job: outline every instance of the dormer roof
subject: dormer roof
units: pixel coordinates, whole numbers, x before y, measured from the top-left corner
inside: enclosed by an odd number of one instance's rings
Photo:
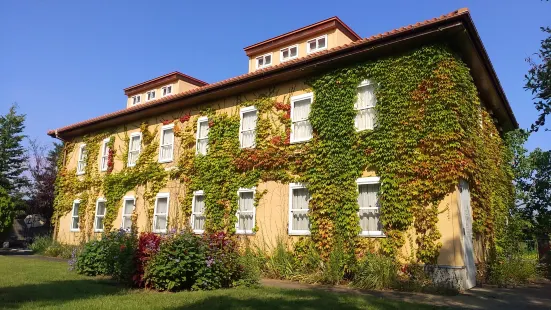
[[[177,71],[175,71],[164,75],[141,83],[128,87],[124,89],[125,95],[130,96],[151,89],[180,80],[182,80],[190,84],[195,85],[199,87],[203,86],[208,85],[208,83],[190,76]]]

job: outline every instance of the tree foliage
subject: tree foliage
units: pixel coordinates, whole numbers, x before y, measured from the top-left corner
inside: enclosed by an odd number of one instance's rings
[[[551,27],[541,27],[541,30],[548,36],[541,41],[541,47],[534,57],[527,59],[531,67],[527,75],[525,76],[526,80],[525,88],[531,91],[534,96],[534,104],[539,113],[539,117],[531,127],[531,131],[537,131],[546,124],[546,118],[551,112]]]
[[[22,142],[25,137],[23,133],[24,127],[25,115],[16,113],[17,106],[15,104],[10,107],[8,114],[0,116],[0,186],[7,190],[11,194],[13,194],[27,184],[27,179],[21,174],[25,171],[27,158]]]

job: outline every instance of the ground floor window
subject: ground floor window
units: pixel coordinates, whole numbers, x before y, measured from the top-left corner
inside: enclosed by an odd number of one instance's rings
[[[135,204],[135,200],[134,197],[130,196],[126,196],[123,200],[122,220],[121,227],[121,228],[126,229],[130,229],[132,225],[132,216]]]
[[[79,231],[79,212],[80,200],[76,200],[73,202],[71,224],[70,230],[73,231]]]
[[[169,193],[159,193],[156,198],[154,213],[153,226],[153,231],[157,233],[167,233],[168,218],[169,198]]]
[[[97,232],[102,232],[104,229],[104,220],[106,208],[106,203],[105,199],[101,198],[99,198],[96,203],[96,208],[94,224],[94,231]]]
[[[357,180],[358,188],[358,193],[359,215],[361,231],[361,236],[383,236],[382,228],[382,224],[380,220],[380,208],[378,200],[378,194],[380,186],[380,181],[379,177],[367,177],[365,178],[361,178]]]
[[[289,235],[310,235],[310,225],[308,213],[309,209],[309,205],[310,195],[308,190],[306,186],[302,184],[298,183],[291,183],[289,191]]]
[[[254,230],[255,224],[255,215],[254,198],[255,188],[249,189],[239,189],[238,194],[238,208],[237,212],[236,233],[239,234],[252,234]]]
[[[194,193],[192,205],[192,209],[191,224],[192,228],[195,233],[204,233],[205,219],[204,210],[205,208],[204,191],[195,191]]]

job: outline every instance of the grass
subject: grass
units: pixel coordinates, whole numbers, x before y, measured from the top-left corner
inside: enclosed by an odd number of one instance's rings
[[[291,290],[265,287],[255,288],[243,288],[211,291],[164,293],[145,290],[130,289],[120,286],[106,278],[81,276],[68,270],[67,262],[46,260],[32,257],[0,256],[0,298],[0,309],[7,309],[152,309],[318,309],[435,309],[433,307],[393,301],[372,297],[313,290]]]

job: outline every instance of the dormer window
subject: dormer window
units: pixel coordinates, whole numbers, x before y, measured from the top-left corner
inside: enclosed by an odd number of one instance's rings
[[[327,48],[327,35],[324,35],[317,38],[307,41],[307,50],[308,54],[316,52],[323,50]]]
[[[298,57],[298,45],[294,45],[294,46],[287,47],[280,50],[280,56],[281,62],[287,61]]]
[[[270,53],[271,54],[267,54],[257,57],[256,60],[256,67],[257,69],[261,69],[266,67],[271,66],[272,62],[272,54]]]
[[[165,96],[172,94],[172,85],[170,85],[162,87],[162,95]]]
[[[147,94],[147,100],[149,101],[155,99],[156,93],[155,95],[155,90],[151,90],[153,91],[148,91]]]
[[[133,105],[139,104],[141,101],[141,96],[139,95],[134,96],[132,97],[133,101]]]

